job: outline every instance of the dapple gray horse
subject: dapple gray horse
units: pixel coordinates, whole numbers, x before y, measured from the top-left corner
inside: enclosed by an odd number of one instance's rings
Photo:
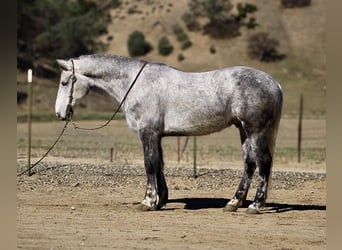
[[[97,87],[104,90],[119,102],[124,99],[123,110],[129,127],[138,133],[143,148],[145,169],[147,176],[147,184],[145,196],[139,207],[143,210],[154,210],[162,208],[168,201],[168,190],[163,171],[164,164],[161,143],[162,138],[166,136],[196,136],[205,135],[219,131],[229,126],[234,125],[239,129],[244,159],[244,174],[234,196],[225,207],[225,211],[236,211],[245,201],[254,171],[258,168],[259,177],[254,201],[247,209],[247,213],[260,213],[259,209],[265,205],[271,173],[274,147],[281,114],[283,98],[281,86],[269,75],[261,71],[247,67],[234,67],[199,73],[183,72],[165,64],[148,62],[119,56],[105,55],[88,55],[68,60],[56,60],[62,69],[59,88],[55,106],[55,110],[58,117],[64,120],[69,119],[71,115],[70,108],[74,105],[76,100],[85,96],[91,87]]]

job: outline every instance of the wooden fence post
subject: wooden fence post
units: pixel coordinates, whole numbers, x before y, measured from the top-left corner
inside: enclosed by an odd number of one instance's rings
[[[113,153],[114,149],[112,146],[110,149],[110,162],[113,162]]]
[[[298,142],[297,147],[298,159],[298,163],[302,162],[301,161],[301,150],[302,134],[302,124],[303,108],[303,94],[301,94],[300,97],[299,115],[298,132]]]

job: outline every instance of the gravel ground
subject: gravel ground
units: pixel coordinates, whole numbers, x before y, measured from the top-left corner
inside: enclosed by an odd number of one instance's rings
[[[60,162],[46,163],[42,162],[32,171],[37,185],[70,186],[103,187],[107,186],[112,187],[120,186],[128,184],[135,184],[140,186],[144,186],[146,182],[145,171],[141,165],[115,164],[102,163],[98,164],[86,163],[81,164]],[[202,167],[197,170],[197,177],[195,183],[197,189],[212,189],[232,187],[236,188],[242,175],[242,169],[214,169]],[[272,189],[291,189],[301,187],[306,181],[325,182],[326,177],[326,173],[304,172],[297,172],[273,171],[272,176]],[[191,166],[165,166],[165,172],[166,178],[175,177],[181,178],[184,181],[194,182],[193,169]],[[18,176],[18,186],[22,186],[27,179],[27,175]],[[26,162],[18,162],[18,173],[26,169]],[[255,185],[257,173],[256,172],[251,186]]]

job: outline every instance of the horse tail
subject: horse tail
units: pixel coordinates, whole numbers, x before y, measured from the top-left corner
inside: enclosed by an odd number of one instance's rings
[[[274,156],[274,150],[276,145],[276,141],[278,133],[281,116],[282,112],[283,100],[283,94],[281,86],[278,83],[278,88],[276,92],[276,100],[274,110],[274,123],[273,123],[271,135],[269,139],[269,153],[272,159],[270,169],[270,173],[267,181],[268,185],[266,197],[268,197],[272,188],[272,180],[271,176],[272,176],[273,163],[274,159],[273,154]]]

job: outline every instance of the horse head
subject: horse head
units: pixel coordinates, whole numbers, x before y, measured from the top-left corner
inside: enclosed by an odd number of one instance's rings
[[[55,105],[55,110],[57,117],[63,120],[71,120],[73,112],[73,107],[76,101],[77,100],[85,96],[89,92],[91,79],[83,72],[81,70],[79,66],[79,60],[62,60],[58,59],[57,62],[62,70],[60,75],[59,88],[57,94]]]

